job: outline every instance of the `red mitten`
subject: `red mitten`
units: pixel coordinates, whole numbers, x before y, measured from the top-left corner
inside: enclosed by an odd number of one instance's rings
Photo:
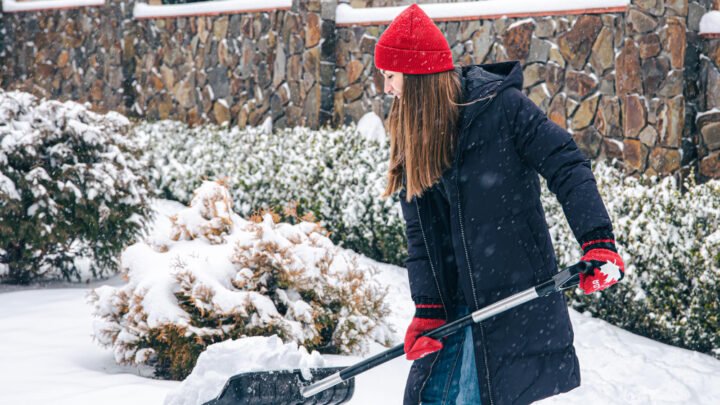
[[[583,243],[582,247],[585,255],[580,260],[591,262],[593,266],[592,270],[587,273],[581,273],[579,287],[583,290],[585,294],[590,294],[604,289],[618,282],[623,278],[625,269],[623,260],[618,254],[615,245],[615,240],[611,237],[606,239],[596,239]]]
[[[445,324],[443,304],[416,304],[416,312],[414,317],[406,332],[405,338],[404,349],[407,360],[417,360],[431,353],[441,350],[444,345],[438,340],[427,337],[417,337],[425,332],[439,327]]]

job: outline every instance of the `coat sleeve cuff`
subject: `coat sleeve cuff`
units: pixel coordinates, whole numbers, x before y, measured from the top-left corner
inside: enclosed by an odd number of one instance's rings
[[[580,243],[584,254],[591,250],[600,248],[610,250],[614,252],[617,252],[615,245],[615,238],[611,228],[605,227],[596,229],[587,233],[582,237]]]
[[[445,319],[445,309],[443,304],[432,299],[423,297],[414,299],[416,309],[414,317],[416,318],[433,319]]]

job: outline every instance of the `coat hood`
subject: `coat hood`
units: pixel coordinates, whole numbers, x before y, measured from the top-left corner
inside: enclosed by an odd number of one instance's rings
[[[457,71],[460,76],[463,95],[463,103],[473,103],[462,108],[461,113],[460,135],[458,153],[462,150],[464,139],[467,135],[464,129],[468,128],[478,114],[490,104],[495,95],[507,88],[513,87],[519,90],[523,88],[523,76],[522,65],[516,61],[488,64],[480,64],[457,67]]]
[[[464,97],[466,102],[490,96],[493,93],[498,93],[504,89],[510,87],[514,87],[522,91],[523,77],[522,65],[516,61],[488,64],[482,64],[463,66],[459,68],[460,72]]]

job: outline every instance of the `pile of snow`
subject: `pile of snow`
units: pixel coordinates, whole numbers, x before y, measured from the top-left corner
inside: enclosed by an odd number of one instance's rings
[[[274,335],[269,337],[251,337],[234,340],[230,340],[211,345],[199,356],[197,363],[191,374],[183,381],[177,389],[167,395],[164,405],[193,405],[202,404],[218,396],[227,380],[234,375],[246,372],[260,371],[300,369],[304,378],[308,379],[312,378],[311,369],[326,366],[324,358],[315,350],[310,355],[305,348],[292,342],[284,344],[280,338]]]
[[[360,119],[357,124],[357,131],[361,133],[365,138],[382,144],[387,142],[387,137],[382,119],[376,114],[372,112],[369,112]]]
[[[112,348],[118,363],[154,365],[160,377],[181,378],[190,372],[197,356],[204,347],[216,342],[239,337],[276,334],[285,341],[302,345],[311,350],[317,348],[343,353],[365,353],[371,342],[390,343],[394,335],[385,318],[390,311],[384,299],[387,290],[374,279],[376,269],[360,262],[357,254],[335,246],[318,224],[296,218],[298,224],[282,223],[271,213],[262,213],[245,220],[227,208],[231,205],[228,192],[219,182],[205,182],[197,191],[190,206],[165,219],[147,239],[126,249],[121,259],[128,283],[120,288],[105,286],[95,289],[90,297],[97,319],[93,336],[103,345]]]

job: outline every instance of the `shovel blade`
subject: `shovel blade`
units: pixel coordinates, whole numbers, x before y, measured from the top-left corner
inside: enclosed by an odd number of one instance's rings
[[[219,396],[203,405],[328,405],[341,404],[350,400],[354,392],[354,377],[309,398],[304,398],[301,394],[301,389],[313,382],[304,379],[301,370],[284,370],[242,373],[231,377],[226,383]],[[342,370],[344,368],[332,367],[311,369],[313,380],[319,380]]]

